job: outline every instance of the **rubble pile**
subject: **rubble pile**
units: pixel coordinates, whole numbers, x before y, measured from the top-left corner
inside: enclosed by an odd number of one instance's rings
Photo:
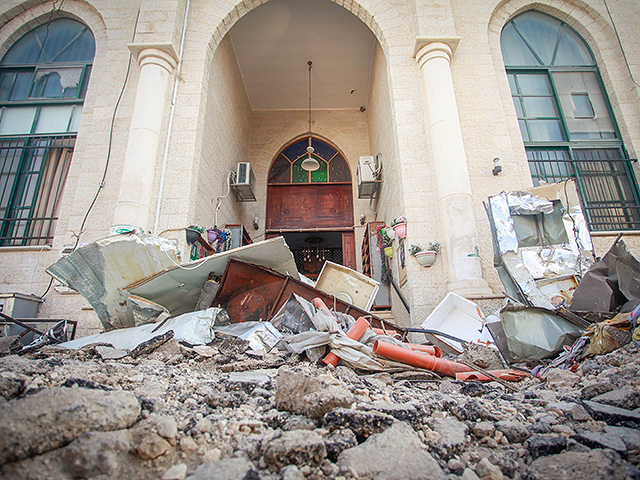
[[[596,259],[575,187],[565,183],[536,188],[541,196],[521,191],[490,197],[487,209],[495,240],[497,266],[507,294],[505,306],[486,317],[479,305],[450,291],[422,323],[412,318],[411,327],[399,327],[371,311],[380,283],[346,267],[326,261],[316,281],[299,274],[293,256],[282,237],[223,251],[181,266],[174,262],[175,244],[136,231],[79,248],[46,270],[64,285],[83,294],[104,326],[106,332],[78,339],[65,319],[44,332],[0,312],[6,326],[14,322],[17,334],[0,337],[0,479],[100,479],[123,478],[175,480],[434,479],[640,479],[640,266],[619,236],[603,259]]]
[[[0,477],[7,479],[43,478],[54,479],[84,478],[191,479],[328,479],[379,478],[548,479],[552,478],[611,479],[640,478],[640,342],[633,341],[611,353],[586,359],[575,373],[559,369],[549,369],[545,383],[533,376],[514,384],[518,391],[510,391],[498,382],[482,383],[439,378],[426,370],[359,375],[348,367],[319,366],[295,354],[276,352],[260,356],[223,340],[205,348],[187,348],[172,338],[138,356],[119,356],[117,349],[96,343],[75,351],[51,345],[23,356],[0,357]]]

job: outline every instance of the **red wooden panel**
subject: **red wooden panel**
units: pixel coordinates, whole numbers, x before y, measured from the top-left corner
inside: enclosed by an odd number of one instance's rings
[[[356,263],[355,240],[355,232],[344,232],[342,235],[343,265],[356,271]]]
[[[321,184],[311,184],[309,185],[270,185],[268,189],[267,209],[268,229],[297,229],[314,228],[320,230],[324,228],[353,227],[353,209],[351,185]]]

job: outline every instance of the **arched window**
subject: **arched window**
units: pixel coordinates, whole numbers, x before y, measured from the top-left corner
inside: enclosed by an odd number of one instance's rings
[[[640,217],[637,185],[618,130],[594,57],[584,40],[567,24],[551,16],[535,11],[528,11],[512,19],[502,30],[501,43],[503,57],[533,180],[536,185],[543,181],[549,183],[575,177],[583,199],[587,217],[591,230],[599,231],[640,229]]]
[[[72,19],[62,18],[44,24],[24,35],[9,49],[0,62],[0,245],[44,245],[51,241],[59,202],[72,155],[95,50],[95,40],[88,27]]]
[[[351,177],[349,168],[342,154],[329,144],[316,137],[310,136],[305,136],[284,148],[277,156],[272,165],[269,176],[269,184],[330,183],[351,182]],[[310,156],[318,161],[320,167],[314,171],[308,171],[302,168],[302,162]],[[313,154],[306,151],[309,146],[314,148]]]

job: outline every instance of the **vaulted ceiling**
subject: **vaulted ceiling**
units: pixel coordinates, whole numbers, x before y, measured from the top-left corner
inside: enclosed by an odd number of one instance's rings
[[[367,26],[346,9],[328,0],[272,0],[249,12],[232,27],[230,34],[252,110],[307,109],[309,104],[308,61],[312,61],[312,109],[346,109],[366,107],[376,39]]]

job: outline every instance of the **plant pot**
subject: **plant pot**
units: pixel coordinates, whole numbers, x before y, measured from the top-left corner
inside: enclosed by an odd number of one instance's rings
[[[200,232],[197,230],[189,228],[185,228],[186,234],[186,240],[189,245],[195,245],[198,240],[200,236]]]
[[[406,238],[406,232],[407,224],[405,223],[400,223],[398,224],[397,224],[392,227],[394,231],[399,238]]]
[[[220,233],[216,230],[209,229],[208,231],[207,229],[207,238],[209,243],[212,244],[221,237]]]
[[[427,267],[431,266],[434,262],[437,254],[437,252],[433,251],[420,251],[415,254],[416,259],[420,265]]]
[[[393,247],[391,246],[387,247],[386,246],[383,250],[384,254],[389,258],[393,258]]]

